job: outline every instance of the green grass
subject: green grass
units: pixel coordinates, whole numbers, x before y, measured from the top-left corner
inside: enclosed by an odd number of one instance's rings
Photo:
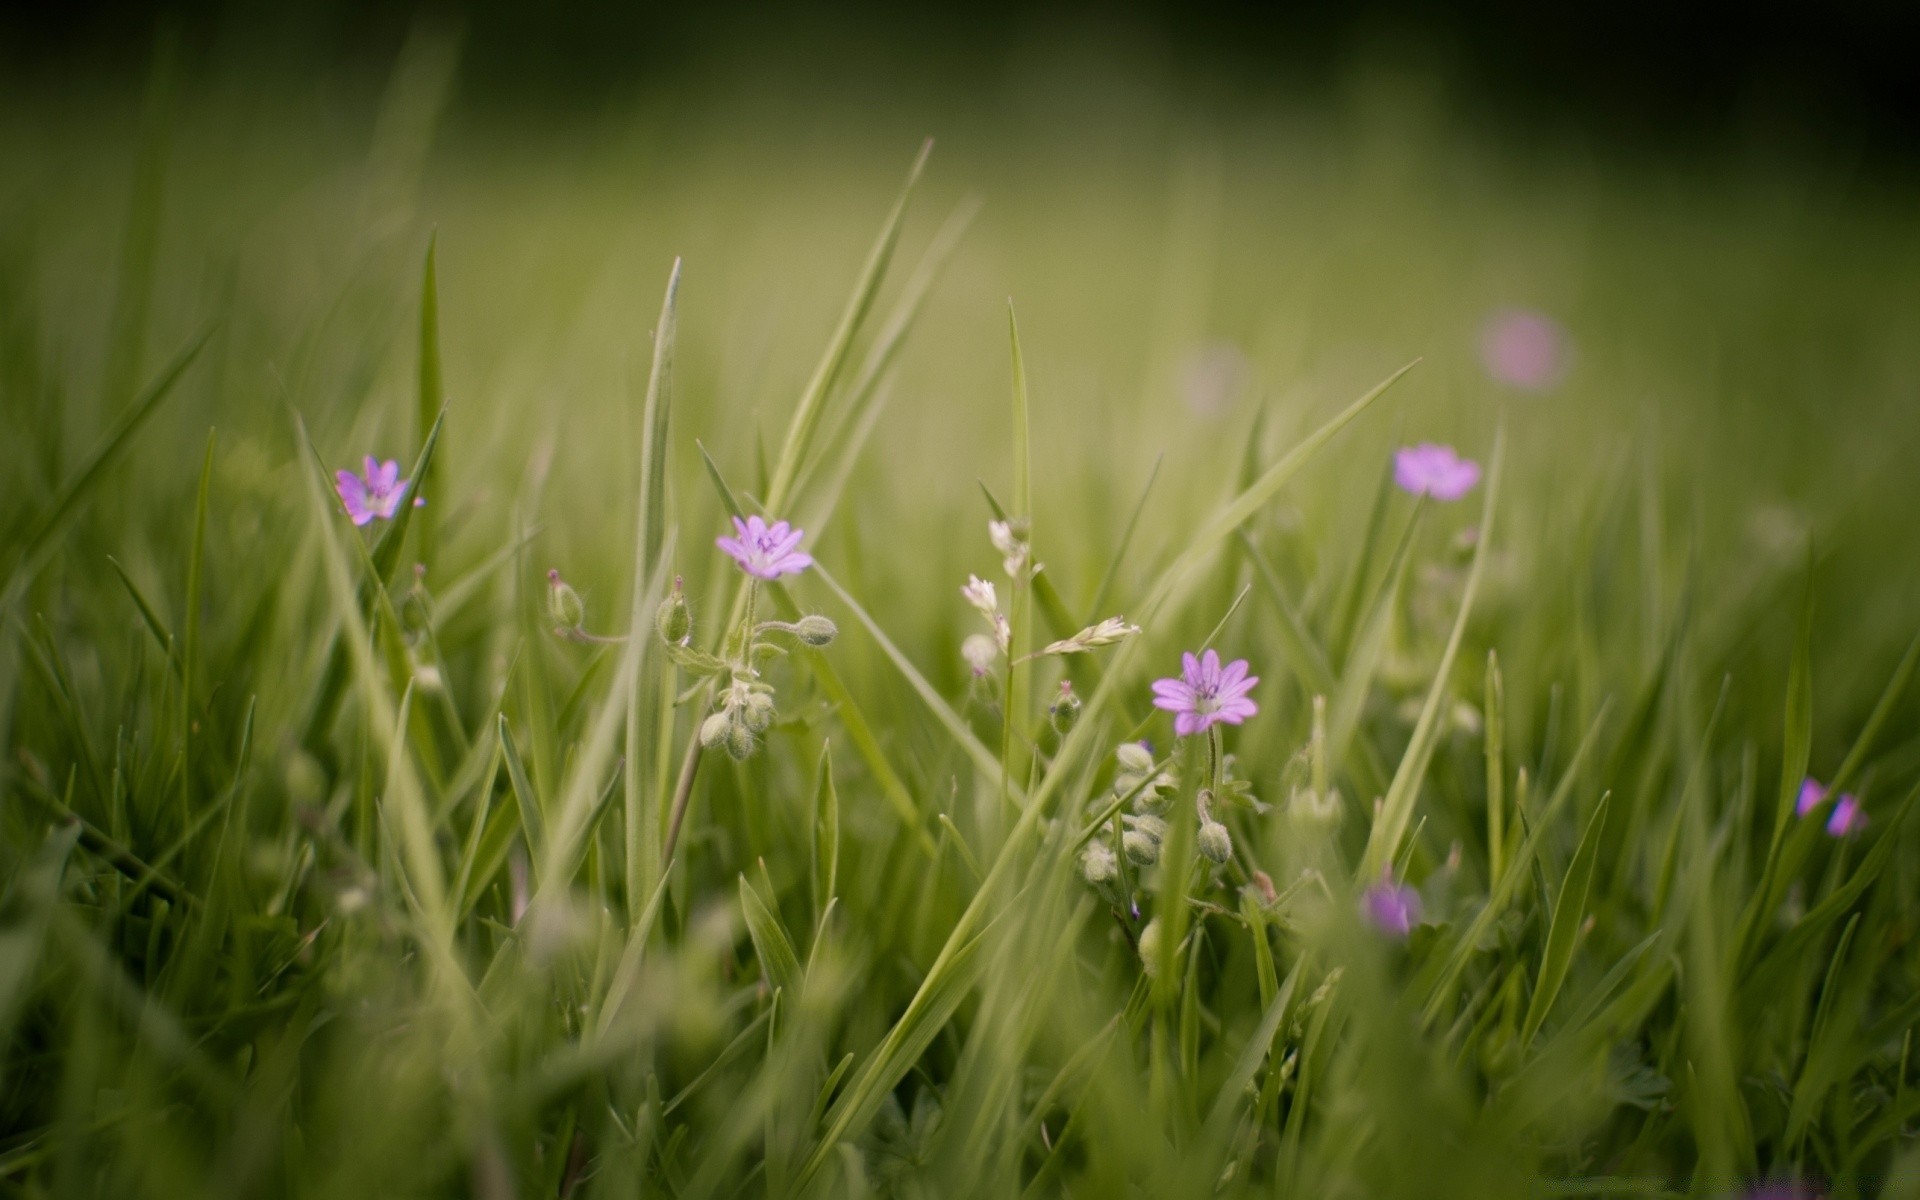
[[[1203,121],[1154,90],[1027,94],[958,111],[921,163],[911,111],[821,126],[773,101],[671,105],[562,125],[442,106],[447,49],[422,43],[383,90],[346,79],[272,91],[164,77],[142,98],[22,93],[0,111],[0,1030],[0,1190],[35,1195],[873,1195],[1716,1196],[1791,1174],[1842,1196],[1920,1196],[1913,1030],[1920,1021],[1920,836],[1907,812],[1920,780],[1920,525],[1911,520],[1920,326],[1911,199],[1805,160],[1668,164],[1503,144],[1397,105],[1388,81],[1319,112],[1256,109]],[[699,742],[731,630],[826,615],[840,635],[763,661],[778,713],[742,761]],[[1254,663],[1261,712],[1223,737],[1175,742],[1147,687],[1203,643]],[[1576,339],[1567,382],[1537,397],[1490,383],[1474,355],[1481,315],[1511,302],[1556,312]],[[1114,751],[1144,736],[1179,777],[1157,863],[1090,887],[1080,855],[1137,822]],[[985,627],[959,593],[970,572],[997,583],[1016,656],[1119,613],[1143,629],[1118,644],[972,677],[959,645]],[[430,502],[358,532],[337,509],[329,472],[370,452],[410,463]],[[712,544],[734,511],[802,525],[817,569],[754,588]],[[1489,468],[1467,500],[1413,503],[1386,475],[1396,445],[1450,440]],[[1360,920],[1357,895],[1385,870],[1420,887],[1427,920],[1399,943]],[[1792,814],[1805,774],[1859,794],[1871,824],[1845,841]],[[1041,575],[1010,581],[986,525],[1024,520]],[[1202,859],[1194,790],[1208,777],[1234,854]],[[681,579],[694,636],[669,654],[653,614]],[[555,637],[549,567],[583,597],[579,634]],[[1067,731],[1047,718],[1063,676],[1082,703]]]

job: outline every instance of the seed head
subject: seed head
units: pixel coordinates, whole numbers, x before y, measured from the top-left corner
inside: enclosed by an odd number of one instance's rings
[[[676,576],[672,590],[657,608],[655,616],[656,629],[663,642],[672,645],[684,645],[692,632],[692,619],[690,609],[683,592],[681,578]]]

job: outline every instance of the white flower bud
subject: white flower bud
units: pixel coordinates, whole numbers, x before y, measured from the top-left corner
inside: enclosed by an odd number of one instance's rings
[[[699,736],[702,747],[710,750],[720,747],[727,739],[732,722],[731,713],[722,711],[713,713],[706,718],[700,729]]]
[[[1145,775],[1153,768],[1153,755],[1143,746],[1135,741],[1121,744],[1116,751],[1116,757],[1122,772],[1137,776]]]

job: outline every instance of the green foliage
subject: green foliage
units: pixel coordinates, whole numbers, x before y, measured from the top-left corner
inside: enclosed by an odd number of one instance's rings
[[[452,51],[421,42],[355,138],[289,99],[242,124],[198,103],[163,56],[137,149],[92,137],[98,113],[49,116],[117,196],[38,168],[23,176],[0,273],[0,1192],[10,1195],[871,1195],[1709,1196],[1792,1175],[1844,1196],[1920,1195],[1914,1028],[1920,1021],[1920,726],[1910,459],[1920,358],[1905,279],[1879,266],[1920,253],[1920,226],[1871,202],[1784,233],[1772,185],[1728,170],[1698,199],[1629,168],[1517,187],[1463,139],[1223,130],[1228,147],[1300,165],[1237,174],[1207,221],[1234,255],[1165,252],[1164,152],[1126,150],[1107,183],[1061,195],[1060,135],[1031,131],[948,165],[922,151],[884,214],[901,147],[855,137],[794,155],[749,138],[635,167],[628,138],[584,139],[579,168],[535,177],[463,137],[429,153]],[[1506,397],[1473,362],[1473,322],[1512,288],[1556,293],[1540,257],[1583,282],[1559,294],[1581,354],[1561,392]],[[1257,717],[1177,744],[1148,684],[1209,643],[1262,676]],[[745,513],[801,523],[816,568],[750,587],[712,540]],[[428,505],[356,530],[338,508],[331,472],[370,453],[406,464]],[[1468,500],[1409,499],[1384,471],[1397,443],[1447,438],[1488,467]],[[996,580],[1012,630],[982,678],[962,658],[968,574]],[[1404,940],[1367,923],[1359,898],[1384,875],[1418,888],[1425,916]],[[1795,807],[1806,773],[1860,796],[1869,823],[1844,839]],[[754,717],[749,755],[701,751],[721,675]],[[1193,396],[1203,334],[1239,343],[1229,395]],[[1068,656],[1025,653],[1122,612],[1143,630]],[[1016,530],[1041,570],[1009,580],[986,518]],[[564,569],[582,618],[554,637],[546,570]],[[0,160],[33,164],[52,151],[4,115]],[[983,222],[939,190],[978,180],[991,199]],[[1082,703],[1071,723],[1046,720],[1063,679]],[[107,279],[84,243],[123,230]],[[255,128],[274,131],[274,156],[226,148]],[[1174,207],[1211,184],[1184,158]],[[142,347],[184,347],[152,371]]]

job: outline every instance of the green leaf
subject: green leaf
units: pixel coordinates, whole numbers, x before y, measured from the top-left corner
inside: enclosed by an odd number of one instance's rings
[[[744,874],[738,876],[739,895],[746,924],[769,987],[795,997],[801,977],[800,964],[792,941],[779,920]]]
[[[1552,1007],[1563,984],[1570,965],[1587,904],[1601,833],[1604,828],[1610,797],[1603,795],[1587,825],[1574,857],[1570,863],[1555,901],[1551,922],[1542,954],[1538,977],[1522,1028],[1521,1041],[1523,1046],[1531,1043]]]

